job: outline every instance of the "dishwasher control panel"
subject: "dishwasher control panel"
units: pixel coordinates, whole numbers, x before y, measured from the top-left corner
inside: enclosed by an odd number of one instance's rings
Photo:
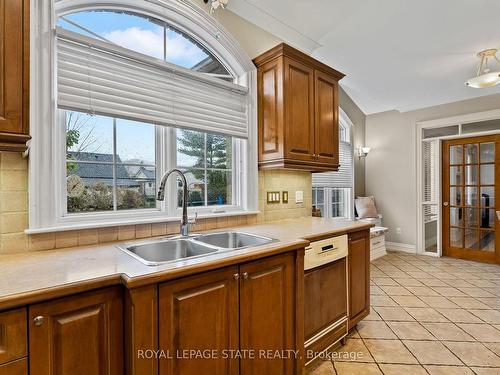
[[[307,270],[318,267],[348,256],[348,235],[342,235],[342,236],[334,237],[320,241],[312,242],[309,247],[306,247],[304,263],[304,269]]]

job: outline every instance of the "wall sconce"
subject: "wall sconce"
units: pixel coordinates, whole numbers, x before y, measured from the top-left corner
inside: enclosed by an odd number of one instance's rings
[[[363,158],[366,158],[368,154],[370,151],[370,147],[359,147],[358,150],[358,157],[359,159]]]

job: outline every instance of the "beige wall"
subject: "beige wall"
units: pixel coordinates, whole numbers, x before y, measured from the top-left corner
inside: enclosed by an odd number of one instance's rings
[[[366,160],[366,194],[374,194],[379,211],[383,214],[383,224],[390,228],[388,235],[388,241],[406,244],[415,245],[416,241],[417,216],[416,207],[417,192],[416,187],[416,162],[415,158],[416,140],[416,122],[454,116],[500,108],[500,94],[402,113],[392,111],[366,116],[366,144],[372,149]],[[401,235],[396,232],[397,227],[401,228]]]
[[[365,196],[365,160],[357,158],[356,154],[358,147],[365,146],[365,132],[366,116],[345,92],[341,87],[339,93],[339,105],[353,123],[354,127],[353,134],[354,150],[355,154],[354,159],[354,166],[355,170],[354,173],[355,195],[358,196]]]

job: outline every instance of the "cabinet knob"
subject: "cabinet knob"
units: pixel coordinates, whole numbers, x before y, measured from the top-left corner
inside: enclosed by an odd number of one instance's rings
[[[443,202],[443,206],[446,207],[448,207],[449,203],[447,202]]]
[[[248,279],[248,275],[249,276],[247,272],[245,272],[244,271],[243,276],[244,279]]]
[[[234,279],[237,280],[238,280],[240,276],[239,273],[235,273],[233,276]]]
[[[38,327],[42,325],[43,325],[43,324],[45,320],[43,316],[38,316],[33,319],[34,325]]]

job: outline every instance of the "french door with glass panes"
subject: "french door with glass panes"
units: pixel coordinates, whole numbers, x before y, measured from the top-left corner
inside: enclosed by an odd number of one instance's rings
[[[442,173],[443,181],[442,185],[443,243],[443,255],[486,262],[500,263],[500,190],[500,135],[484,136],[442,141]]]

